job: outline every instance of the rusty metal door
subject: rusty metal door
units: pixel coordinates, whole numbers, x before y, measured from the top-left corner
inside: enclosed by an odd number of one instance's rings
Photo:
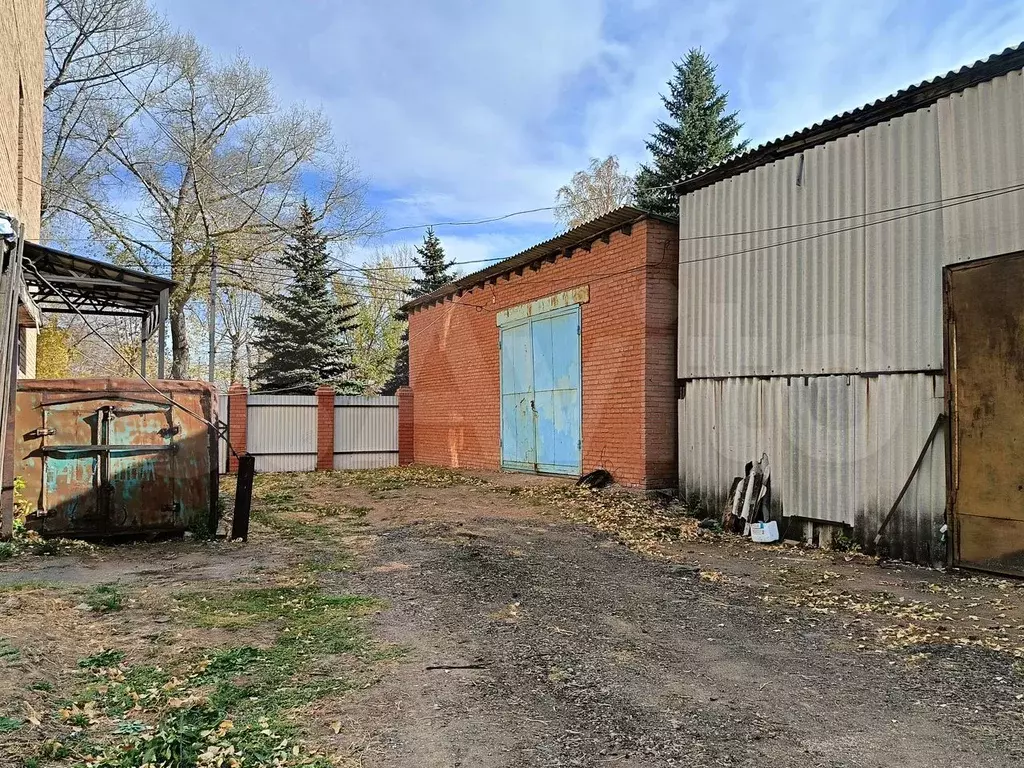
[[[105,535],[145,529],[149,531],[173,530],[181,526],[174,462],[178,447],[174,441],[181,428],[174,423],[171,404],[126,399],[112,402],[108,396],[45,402],[41,408],[42,427],[32,436],[39,439],[38,454],[42,463],[40,510],[44,510],[40,528],[45,533]]]
[[[1013,254],[945,268],[947,359],[952,417],[951,442],[951,504],[953,528],[953,562],[958,565],[1006,574],[1024,575],[1024,254]]]

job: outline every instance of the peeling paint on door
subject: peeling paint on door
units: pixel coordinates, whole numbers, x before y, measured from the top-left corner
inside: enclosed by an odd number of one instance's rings
[[[546,473],[575,475],[581,471],[581,404],[580,307],[576,305],[528,317],[521,323],[501,328],[502,466],[506,468]]]

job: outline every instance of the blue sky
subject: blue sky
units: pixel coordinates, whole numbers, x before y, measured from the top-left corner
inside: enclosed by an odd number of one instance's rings
[[[660,95],[676,61],[691,47],[702,46],[718,64],[719,77],[755,145],[1024,41],[1024,0],[863,0],[859,2],[786,0],[760,2],[665,0],[182,0],[156,0],[172,24],[188,30],[218,55],[242,53],[271,72],[281,99],[322,106],[369,185],[369,201],[383,213],[386,227],[487,217],[551,204],[558,187],[592,158],[616,154],[630,171],[644,158],[644,140],[661,114]],[[505,257],[557,233],[551,214],[541,213],[489,225],[438,230],[450,254],[462,261]],[[390,242],[419,241],[418,233],[390,235]],[[367,245],[351,254],[359,259]]]

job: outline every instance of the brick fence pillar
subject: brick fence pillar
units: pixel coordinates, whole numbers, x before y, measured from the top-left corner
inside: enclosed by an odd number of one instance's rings
[[[400,466],[406,466],[414,463],[414,413],[413,408],[414,400],[413,390],[409,387],[402,387],[397,390],[398,404],[398,446],[399,452],[398,461]]]
[[[316,390],[317,404],[317,454],[316,471],[332,471],[334,467],[334,439],[335,391],[329,387],[320,387]]]
[[[228,442],[235,452],[228,451],[228,473],[235,473],[238,469],[238,460],[234,452],[240,454],[247,452],[247,406],[248,392],[246,388],[239,384],[232,384],[228,390],[228,411],[227,418],[229,426],[228,435]]]

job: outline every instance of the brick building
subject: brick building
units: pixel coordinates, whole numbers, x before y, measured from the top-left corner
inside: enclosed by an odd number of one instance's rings
[[[572,475],[602,467],[621,484],[646,488],[673,487],[676,481],[676,399],[675,356],[678,249],[678,223],[626,206],[410,302],[410,390],[400,392],[402,461],[462,468],[505,469]]]
[[[42,152],[45,6],[44,0],[0,0],[0,38],[5,42],[0,51],[0,113],[0,212],[14,218],[25,227],[26,240],[38,241],[40,234],[41,182]],[[20,303],[18,323],[18,376],[34,376],[36,337],[39,315],[23,289]]]

